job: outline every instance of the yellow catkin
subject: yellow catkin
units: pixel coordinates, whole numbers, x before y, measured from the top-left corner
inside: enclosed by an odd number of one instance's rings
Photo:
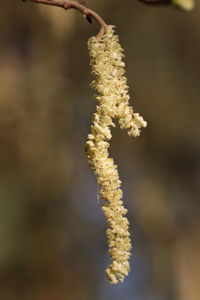
[[[110,256],[113,261],[106,270],[107,276],[110,282],[114,284],[123,281],[124,277],[128,275],[130,268],[129,262],[131,246],[130,234],[128,230],[129,226],[129,222],[125,216],[127,212],[123,205],[122,198],[123,195],[117,167],[109,156],[108,150],[111,137],[111,127],[115,127],[113,120],[118,119],[121,129],[128,129],[128,134],[132,136],[139,136],[141,127],[146,127],[146,123],[140,115],[133,112],[133,108],[129,106],[129,99],[127,81],[124,72],[123,51],[119,43],[117,35],[114,35],[114,26],[109,25],[106,28],[104,35],[100,41],[94,37],[90,38],[88,42],[89,53],[91,60],[92,73],[96,79],[92,83],[93,88],[98,92],[96,99],[98,103],[94,114],[90,133],[85,147],[90,166],[95,172],[100,189],[100,196],[104,201],[102,208],[108,223],[107,236]]]

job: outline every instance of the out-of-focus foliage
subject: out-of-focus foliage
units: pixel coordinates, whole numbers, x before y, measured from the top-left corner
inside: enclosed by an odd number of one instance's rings
[[[129,210],[129,217],[133,239],[133,256],[130,275],[123,285],[112,287],[105,281],[104,269],[108,263],[105,229],[106,225],[101,211],[97,185],[88,165],[83,149],[95,103],[89,85],[91,80],[86,40],[98,31],[98,27],[84,22],[76,11],[65,12],[58,8],[46,7],[16,1],[12,3],[5,1],[1,4],[0,23],[0,182],[0,300],[53,300],[57,299],[100,300],[104,299],[145,300],[198,300],[200,296],[199,282],[200,276],[199,200],[200,196],[200,122],[199,118],[200,32],[199,3],[192,13],[184,14],[169,8],[151,8],[133,1],[127,1],[126,6],[118,1],[97,1],[92,5],[104,18],[107,23],[116,24],[122,45],[125,50],[127,75],[134,106],[149,123],[139,139],[132,139],[118,129],[113,130],[112,153],[118,163],[123,183],[125,203]]]

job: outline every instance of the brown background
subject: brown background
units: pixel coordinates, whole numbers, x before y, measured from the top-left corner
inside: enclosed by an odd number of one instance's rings
[[[0,299],[5,300],[154,300],[200,300],[200,238],[199,234],[200,164],[200,120],[199,116],[200,74],[200,2],[192,13],[183,13],[171,8],[148,7],[136,1],[99,1],[90,2],[90,7],[98,11],[107,23],[115,25],[126,55],[125,61],[132,103],[136,111],[140,112],[148,122],[148,126],[137,139],[131,138],[118,128],[114,130],[111,145],[111,152],[118,164],[123,184],[125,205],[129,210],[130,229],[133,239],[133,253],[130,276],[120,285],[112,286],[106,281],[104,270],[109,262],[105,234],[106,226],[98,197],[98,189],[95,178],[88,166],[84,151],[84,145],[95,105],[89,85],[91,79],[87,46],[87,39],[98,31],[97,25],[86,23],[78,12],[14,1],[2,1],[0,12]]]

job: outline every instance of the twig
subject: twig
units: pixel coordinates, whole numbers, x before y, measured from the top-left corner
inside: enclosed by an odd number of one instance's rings
[[[166,5],[170,4],[170,0],[137,0],[144,3],[148,5]]]
[[[144,4],[157,6],[162,5],[167,5],[171,4],[174,5],[180,9],[181,9],[185,11],[190,11],[194,8],[195,4],[195,0],[137,0],[139,1],[144,3]]]
[[[61,7],[67,10],[72,8],[77,10],[83,14],[84,18],[86,18],[91,24],[91,18],[93,18],[100,26],[100,30],[97,36],[96,37],[97,39],[101,39],[104,33],[105,29],[106,25],[107,26],[103,19],[95,12],[92,10],[88,8],[83,4],[85,2],[79,2],[67,0],[23,0],[21,1],[28,2],[33,2],[35,3],[49,5]]]

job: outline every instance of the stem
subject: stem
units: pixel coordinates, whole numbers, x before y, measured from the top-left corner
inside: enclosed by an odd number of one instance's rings
[[[187,11],[191,11],[194,8],[195,4],[195,0],[137,0],[144,3],[148,5],[152,5],[156,6],[161,5],[167,5],[172,4],[179,8],[180,9]]]
[[[137,0],[144,3],[148,5],[165,5],[170,3],[170,0]]]
[[[103,19],[95,12],[92,10],[87,8],[82,4],[78,2],[75,1],[65,0],[27,0],[23,0],[21,1],[27,2],[31,2],[48,5],[56,6],[61,7],[67,10],[67,9],[71,9],[73,8],[77,10],[82,13],[84,17],[93,18],[100,26],[100,30],[96,37],[98,40],[102,38],[102,37],[104,33],[106,25],[107,26]]]

